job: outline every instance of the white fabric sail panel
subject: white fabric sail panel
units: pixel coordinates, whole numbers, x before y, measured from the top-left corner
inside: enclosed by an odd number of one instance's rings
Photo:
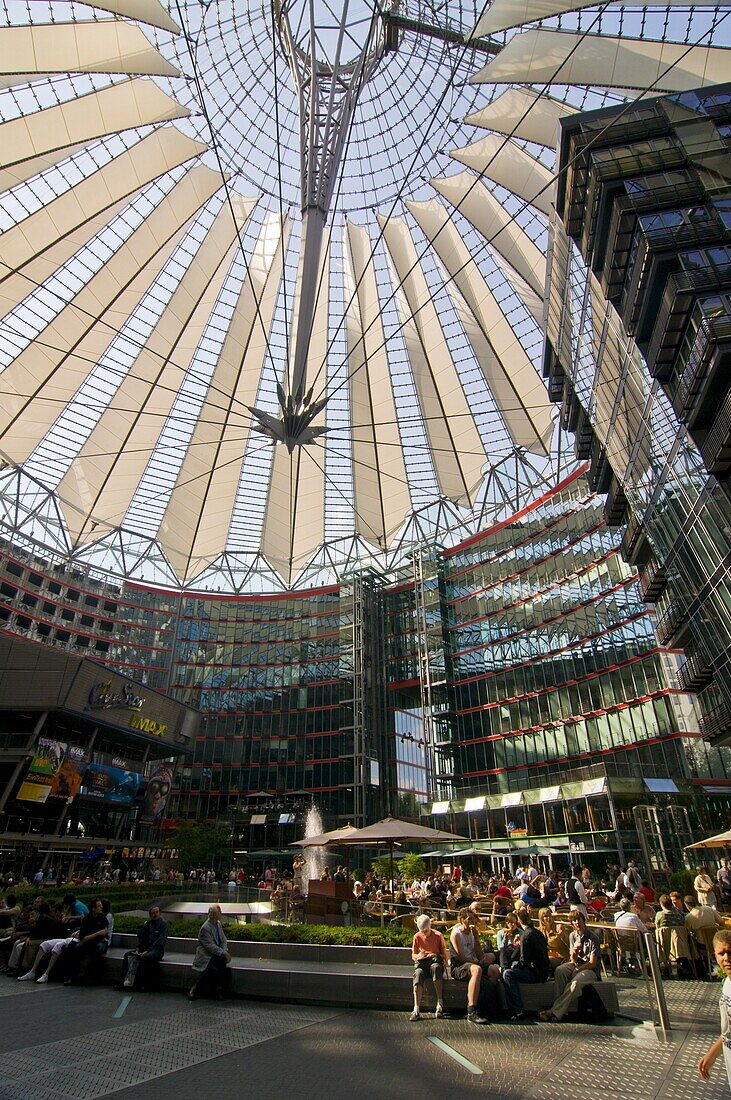
[[[71,151],[103,136],[133,128],[151,125],[188,116],[190,112],[166,94],[152,80],[132,79],[4,123],[0,127],[0,169],[4,170],[63,150],[63,157],[71,155]],[[19,177],[14,176],[12,186],[44,169],[37,167]]]
[[[289,585],[325,539],[325,449],[319,441],[304,447],[297,447],[291,455],[283,444],[275,447],[261,537],[261,552]],[[306,375],[309,385],[314,385],[316,393],[325,389],[329,338],[329,292],[330,252],[326,247],[321,260],[318,281],[321,290],[317,296],[307,356]],[[324,409],[312,419],[312,427],[319,428],[326,426]],[[292,315],[297,316],[297,300],[295,296]],[[291,347],[295,338],[294,330],[291,337]]]
[[[0,316],[4,316],[80,249],[124,207],[131,196],[158,176],[205,151],[206,146],[189,138],[172,126],[156,130],[51,202],[0,235]]]
[[[30,77],[60,73],[99,73],[177,77],[180,73],[150,43],[141,29],[121,20],[109,20],[8,27],[0,29],[0,73],[15,83],[23,83]]]
[[[356,531],[371,543],[384,547],[412,507],[383,328],[370,236],[364,228],[349,222],[346,228],[344,278],[345,299],[348,304],[346,319],[355,519]]]
[[[220,173],[203,167],[195,167],[188,171],[148,217],[38,336],[0,375],[0,451],[15,462],[23,462],[38,444],[101,357],[168,259],[182,229],[199,208],[223,185]]]
[[[83,0],[85,5],[151,25],[175,34],[181,33],[178,25],[170,16],[166,9],[156,0]]]
[[[545,214],[550,215],[555,189],[552,173],[515,143],[496,134],[489,134],[473,144],[450,152],[453,158],[516,194]]]
[[[575,0],[493,0],[488,9],[475,26],[470,35],[471,39],[493,34],[528,23],[591,7],[598,7],[596,0],[586,0],[582,3]],[[643,6],[679,7],[687,9],[689,5],[688,0],[643,0]],[[692,7],[716,6],[718,0],[700,0],[700,3],[693,3]]]
[[[289,233],[289,222],[271,214],[265,222],[248,265],[248,277],[243,286],[187,452],[164,514],[159,531],[160,543],[177,575],[186,582],[224,551],[251,425],[250,407],[254,405],[259,387],[269,333],[279,292]]]
[[[262,553],[287,584],[291,584],[298,573],[308,562],[324,539],[325,503],[325,446],[317,440],[306,446],[296,447],[291,454],[283,444],[275,447],[261,543]]]
[[[686,46],[678,43],[614,38],[589,34],[583,37],[575,33],[542,29],[531,29],[513,37],[495,59],[469,79],[471,83],[535,83],[640,89],[652,86],[654,92],[682,91],[726,81],[731,69],[731,51],[721,47]]]
[[[577,113],[577,109],[528,88],[509,88],[487,106],[465,118],[465,123],[556,149],[559,124],[561,119]]]
[[[99,524],[114,528],[122,521],[141,479],[175,401],[181,381],[190,367],[239,245],[239,235],[257,201],[233,196],[234,218],[227,204],[222,208],[137,358],[57,489],[74,544],[100,536]]]
[[[520,26],[524,23],[533,23],[541,19],[550,19],[555,15],[563,15],[569,11],[579,11],[585,8],[598,8],[597,0],[586,0],[577,4],[577,0],[493,0],[485,14],[479,19],[469,37],[478,38],[508,30],[513,26]],[[643,0],[643,8],[688,8],[688,0]],[[693,3],[694,8],[715,8],[719,0],[702,0]]]
[[[379,222],[395,276],[396,298],[406,345],[434,468],[442,495],[458,503],[471,505],[482,480],[482,470],[486,462],[485,451],[438,317],[427,282],[419,262],[415,245],[407,224],[403,219],[379,217]]]
[[[83,142],[36,157],[31,157],[6,169],[0,168],[0,193],[6,191],[51,168],[88,146],[89,142]],[[0,140],[0,150],[3,144]]]
[[[543,296],[536,293],[514,268],[505,262],[501,256],[497,254],[496,261],[506,280],[533,318],[539,328],[543,329],[544,305]]]
[[[546,270],[545,256],[528,235],[497,200],[485,184],[469,173],[463,172],[456,176],[431,180],[432,186],[473,225],[496,252],[513,268],[541,299],[544,291]]]
[[[461,296],[475,323],[467,326],[467,333],[499,410],[514,443],[536,453],[547,454],[553,429],[551,407],[545,387],[472,257],[463,239],[440,201],[418,203],[408,202],[407,207],[428,239],[452,280],[448,284],[452,298],[461,314],[455,291]]]

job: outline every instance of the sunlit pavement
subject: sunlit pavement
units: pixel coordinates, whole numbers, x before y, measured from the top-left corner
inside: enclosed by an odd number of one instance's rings
[[[0,978],[0,1099],[5,1100],[93,1100],[113,1094],[123,1100],[262,1100],[280,1096],[292,1100],[351,1097],[355,1100],[394,1096],[402,1100],[455,1096],[468,1089],[488,1098],[547,1100],[570,1096],[571,1100],[676,1100],[727,1100],[729,1093],[720,1061],[709,1084],[701,1081],[695,1068],[699,1057],[718,1033],[717,983],[671,982],[665,986],[673,1031],[668,1042],[659,1037],[651,1025],[646,986],[640,982],[621,982],[622,1017],[604,1025],[527,1023],[475,1026],[462,1019],[435,1020],[429,1013],[417,1024],[408,1023],[408,1005],[403,1013],[347,1010],[237,1000],[226,1004],[200,1001],[192,1004],[176,994],[137,994],[127,997],[108,988],[72,989],[53,984],[42,986]]]

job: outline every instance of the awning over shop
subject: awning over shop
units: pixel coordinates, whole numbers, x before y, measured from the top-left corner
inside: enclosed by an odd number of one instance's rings
[[[648,791],[655,793],[680,793],[676,784],[672,779],[656,778],[645,778],[643,782]]]

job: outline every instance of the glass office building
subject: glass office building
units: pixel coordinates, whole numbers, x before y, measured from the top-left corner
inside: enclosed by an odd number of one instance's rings
[[[449,548],[423,547],[395,577],[366,570],[325,588],[263,596],[165,592],[137,584],[116,588],[5,550],[0,567],[4,629],[81,651],[203,713],[190,756],[180,760],[166,822],[208,821],[232,831],[239,850],[277,848],[301,835],[306,808],[314,801],[329,825],[371,820],[384,813],[449,813],[452,824],[498,860],[536,844],[545,853],[581,852],[609,858],[640,851],[633,806],[641,804],[663,838],[663,859],[680,860],[676,839],[691,829],[726,825],[731,813],[731,753],[703,742],[691,698],[681,689],[676,652],[657,644],[653,609],[641,599],[636,571],[621,555],[621,532],[605,523],[604,500],[589,488],[585,463],[556,487],[513,516]]]
[[[564,167],[551,224],[546,358],[545,367],[554,396],[561,399],[563,423],[576,433],[576,452],[590,460],[592,486],[608,493],[607,519],[623,528],[623,552],[641,569],[640,592],[657,606],[657,641],[685,648],[679,675],[681,686],[698,693],[703,734],[717,744],[731,741],[731,591],[729,583],[729,547],[731,543],[731,379],[729,353],[731,266],[731,85],[653,99],[629,108],[578,115],[563,123],[559,162]]]

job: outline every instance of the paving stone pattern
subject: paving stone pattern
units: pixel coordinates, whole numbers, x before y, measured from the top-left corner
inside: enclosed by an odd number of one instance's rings
[[[436,1021],[429,1013],[419,1025],[408,1024],[406,1012],[360,1011],[246,1002],[185,1004],[174,994],[135,996],[129,1010],[134,1020],[111,1019],[122,998],[106,989],[70,990],[4,981],[0,985],[8,1047],[0,1057],[0,1100],[94,1100],[124,1091],[123,1100],[200,1100],[210,1079],[216,1095],[237,1096],[250,1073],[249,1100],[270,1100],[269,1072],[281,1083],[280,1069],[292,1083],[291,1064],[313,1085],[331,1068],[330,1091],[335,1080],[349,1100],[366,1100],[380,1090],[411,1098],[418,1081],[428,1082],[427,1095],[478,1094],[482,1100],[598,1100],[729,1100],[729,1091],[720,1062],[710,1083],[699,1080],[697,1061],[718,1033],[718,983],[670,982],[665,988],[674,1031],[666,1042],[653,1027],[645,982],[624,981],[619,994],[624,1016],[605,1025],[522,1023],[476,1027],[460,1017]],[[474,1076],[426,1039],[432,1034],[484,1071]],[[60,1013],[69,1019],[64,1032],[58,1025]],[[44,1042],[44,1034],[68,1036]],[[347,1081],[336,1066],[348,1066]]]
[[[84,1037],[43,1044],[4,1054],[0,1066],[0,1098],[6,1100],[57,1100],[74,1097],[78,1100],[94,1100],[120,1090],[259,1043],[326,1019],[332,1012],[316,1009],[274,1006],[208,1006],[202,1004],[138,1023],[105,1029]],[[60,1003],[54,998],[57,1010]]]

